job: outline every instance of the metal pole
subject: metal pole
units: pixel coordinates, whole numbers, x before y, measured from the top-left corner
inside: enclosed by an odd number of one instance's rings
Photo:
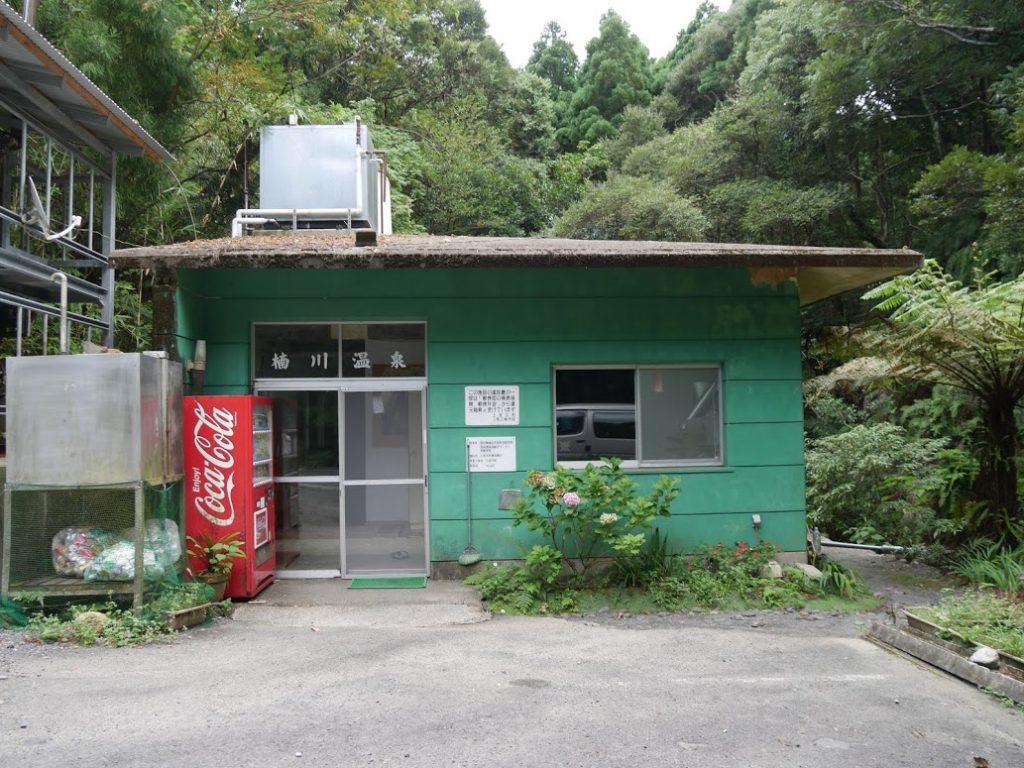
[[[22,307],[17,307],[16,320],[16,357],[20,357],[22,354],[22,349],[23,327],[24,322],[23,313],[24,311]]]
[[[95,170],[90,168],[89,192],[88,215],[88,239],[87,245],[90,250],[93,250],[94,236],[94,210],[95,188]]]
[[[102,254],[109,259],[115,247],[116,185],[116,171],[117,159],[115,155],[111,155],[110,162],[110,177],[103,190]],[[114,270],[109,264],[103,268],[102,279],[102,285],[106,294],[102,318],[106,328],[104,344],[112,348],[114,343]]]
[[[74,198],[74,182],[75,162],[74,155],[69,155],[69,166],[66,192],[67,210],[65,226],[70,226],[72,222]],[[68,236],[73,238],[73,233]]]
[[[52,141],[47,138],[46,143],[47,154],[46,167],[46,189],[45,210],[47,225],[44,229],[48,228],[51,221],[52,185]]]
[[[13,208],[12,203],[13,181],[11,171],[11,153],[4,149],[2,157],[2,167],[0,167],[0,204],[9,209]],[[11,247],[11,231],[12,223],[5,218],[0,220],[0,247],[7,248]]]
[[[27,156],[28,134],[28,123],[22,120],[22,129],[20,153],[19,203],[22,213],[25,209],[25,201],[27,178]],[[27,250],[28,246],[28,232],[26,228],[22,226],[21,230],[22,242],[22,248]]]
[[[67,275],[62,272],[56,272],[49,277],[53,281],[60,283],[60,305],[59,328],[59,346],[60,354],[68,354],[68,280]]]

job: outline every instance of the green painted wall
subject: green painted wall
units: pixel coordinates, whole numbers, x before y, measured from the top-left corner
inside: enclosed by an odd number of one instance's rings
[[[752,512],[762,514],[761,537],[791,551],[804,549],[804,480],[798,297],[795,284],[753,286],[745,269],[570,268],[550,269],[499,269],[440,270],[193,270],[179,273],[179,348],[189,358],[196,338],[207,338],[209,359],[205,392],[233,394],[250,392],[250,330],[252,322],[414,320],[427,322],[431,556],[434,561],[455,559],[465,546],[466,497],[464,448],[466,436],[516,436],[520,472],[473,476],[474,542],[486,558],[518,558],[531,539],[495,507],[501,488],[522,488],[526,471],[552,467],[552,365],[559,364],[721,363],[723,375],[726,467],[677,471],[682,490],[671,519],[660,524],[676,549],[692,549],[696,544],[759,539],[749,523]],[[514,384],[520,385],[520,426],[512,428],[468,428],[462,423],[465,385]],[[658,473],[638,471],[635,478],[643,485],[653,482]]]

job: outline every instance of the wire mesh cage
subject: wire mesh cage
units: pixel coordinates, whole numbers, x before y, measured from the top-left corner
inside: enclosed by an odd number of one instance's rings
[[[184,567],[183,489],[180,481],[161,486],[142,483],[66,488],[8,485],[5,491],[1,596],[94,597],[131,595],[136,606],[141,604],[146,590],[170,580],[180,580]]]

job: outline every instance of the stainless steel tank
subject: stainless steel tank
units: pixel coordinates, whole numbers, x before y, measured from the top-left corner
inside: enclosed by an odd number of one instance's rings
[[[8,452],[7,483],[14,485],[92,486],[143,481],[157,486],[181,478],[183,471],[181,435],[182,367],[159,353],[113,354],[16,357],[7,359]]]

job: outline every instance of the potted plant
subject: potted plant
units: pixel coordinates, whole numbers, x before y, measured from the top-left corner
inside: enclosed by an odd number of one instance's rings
[[[205,564],[202,569],[192,574],[193,578],[208,584],[215,590],[214,601],[223,599],[235,559],[245,559],[244,544],[240,533],[236,531],[215,540],[207,533],[203,534],[201,540],[191,536],[187,537],[189,555]]]
[[[210,599],[211,587],[198,580],[179,584],[170,584],[147,606],[155,615],[163,617],[170,629],[176,631],[194,626],[204,621],[211,607]]]

